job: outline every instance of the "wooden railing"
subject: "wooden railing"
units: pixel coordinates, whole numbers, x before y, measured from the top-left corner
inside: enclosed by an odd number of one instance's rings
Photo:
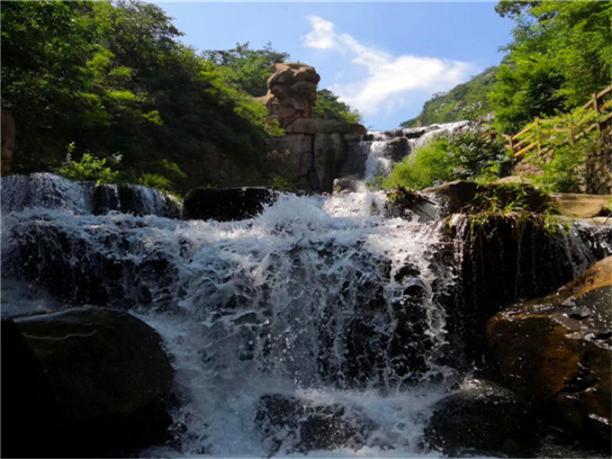
[[[539,119],[535,117],[535,120],[518,133],[506,136],[508,149],[516,157],[520,157],[533,150],[536,149],[538,155],[544,155],[550,151],[550,149],[543,149],[539,137],[540,130],[538,129]],[[603,115],[599,121],[588,126],[583,132],[579,132],[575,134],[574,138],[578,138],[591,131],[597,129],[602,132],[612,118],[612,84],[598,93],[593,95],[589,101],[581,107],[586,110],[592,109],[597,113]]]

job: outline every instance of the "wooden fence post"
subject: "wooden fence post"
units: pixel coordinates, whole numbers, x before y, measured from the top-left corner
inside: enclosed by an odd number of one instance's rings
[[[536,144],[539,158],[540,156],[541,158],[541,147],[540,130],[539,119],[537,116],[534,121],[535,130],[536,138]]]
[[[600,107],[596,92],[593,95],[593,101],[592,103],[598,119],[596,121],[597,130],[599,131],[600,135],[601,135],[603,131],[601,123],[599,117],[600,113]]]

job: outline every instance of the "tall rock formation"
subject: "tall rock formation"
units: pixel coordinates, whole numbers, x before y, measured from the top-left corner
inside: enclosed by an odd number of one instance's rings
[[[360,138],[368,132],[362,125],[349,123],[342,121],[312,118],[320,76],[313,67],[299,63],[280,63],[275,65],[274,72],[268,80],[268,94],[262,99],[269,111],[269,119],[278,121],[285,130],[285,136],[271,138],[268,143],[268,156],[277,167],[278,173],[299,188],[314,192],[331,192],[334,178],[347,175],[361,175],[363,171],[355,170],[354,164],[364,164],[363,157],[357,162],[356,157],[362,155],[359,144]]]
[[[320,80],[320,76],[313,67],[299,63],[277,63],[274,67],[274,72],[267,81],[268,92],[264,100],[269,111],[270,118],[278,120],[279,124],[284,128],[299,118],[311,118],[316,97],[317,84]]]

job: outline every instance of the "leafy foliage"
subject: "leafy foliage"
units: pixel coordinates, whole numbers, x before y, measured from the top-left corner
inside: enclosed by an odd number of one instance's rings
[[[340,101],[334,93],[327,89],[317,91],[317,98],[314,107],[314,116],[317,118],[345,121],[349,123],[356,123],[360,122],[360,114],[352,109],[346,104]]]
[[[550,116],[560,110],[565,111],[584,103],[591,95],[610,83],[610,68],[612,64],[612,3],[591,1],[577,2],[548,1],[544,2],[520,2],[504,0],[498,4],[497,10],[500,14],[512,17],[516,23],[513,42],[507,47],[508,55],[500,66],[497,77],[498,83],[490,96],[499,126],[504,132],[517,131],[536,116]]]
[[[237,87],[228,84],[226,69],[197,55],[179,42],[180,33],[157,5],[135,1],[101,2],[75,2],[43,1],[38,2],[10,2],[2,7],[2,105],[14,114],[18,131],[14,168],[15,172],[53,170],[62,164],[65,144],[74,141],[78,147],[76,157],[93,150],[104,158],[116,153],[122,153],[121,173],[129,180],[137,180],[145,174],[160,174],[180,190],[203,184],[229,183],[233,180],[263,183],[266,169],[264,162],[266,136],[279,133],[279,127],[268,123],[266,108]],[[160,161],[168,161],[177,165],[186,175],[177,175],[160,167]],[[263,54],[275,54],[267,48]],[[256,71],[252,79],[261,79]],[[219,164],[233,165],[219,168]],[[249,77],[247,68],[243,77]]]
[[[487,181],[507,174],[512,161],[507,154],[502,140],[495,136],[485,135],[484,124],[474,123],[470,128],[434,139],[417,150],[395,166],[382,185],[387,188],[403,187],[410,189],[420,189],[446,181],[458,179],[475,179]]]
[[[80,161],[72,161],[72,154],[75,148],[75,143],[68,144],[66,159],[65,163],[61,167],[57,168],[55,172],[69,179],[79,181],[93,181],[97,184],[116,183],[121,181],[121,174],[113,168],[120,164],[121,158],[116,156],[110,160],[103,158],[96,158],[92,153],[84,153]]]
[[[290,56],[286,53],[274,51],[270,42],[265,45],[263,49],[259,50],[254,50],[249,48],[249,42],[237,43],[235,48],[227,50],[210,50],[204,52],[204,58],[218,66],[221,74],[226,82],[254,97],[262,96],[266,94],[267,90],[267,79],[269,78],[273,64],[283,62]]]
[[[529,125],[531,129],[520,135],[518,140],[537,141],[539,148],[531,150],[526,156],[525,161],[531,164],[540,172],[533,175],[533,182],[550,191],[567,192],[579,192],[584,185],[586,157],[599,147],[600,135],[594,130],[587,132],[588,128],[602,116],[591,110],[586,110],[581,107],[568,113],[542,119],[538,119]]]

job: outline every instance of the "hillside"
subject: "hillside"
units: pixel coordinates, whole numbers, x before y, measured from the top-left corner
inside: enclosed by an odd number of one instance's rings
[[[409,127],[417,125],[425,125],[437,123],[456,121],[465,118],[464,110],[470,106],[474,106],[474,104],[481,104],[481,109],[486,112],[490,111],[490,107],[487,96],[488,92],[495,81],[496,77],[497,67],[490,67],[467,82],[456,86],[447,93],[440,93],[436,94],[424,104],[422,112],[417,117],[401,123],[401,127]]]

